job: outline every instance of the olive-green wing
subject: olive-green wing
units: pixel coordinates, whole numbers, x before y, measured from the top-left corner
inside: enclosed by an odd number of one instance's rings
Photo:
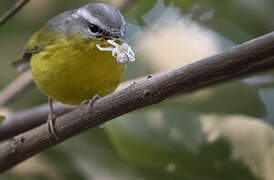
[[[33,54],[38,53],[39,53],[39,50],[34,48],[35,49],[31,49],[27,48],[19,58],[13,62],[12,61],[12,66],[16,68],[20,71],[22,71],[30,69],[30,61]]]
[[[16,60],[12,63],[12,66],[17,68],[20,71],[22,71],[30,69],[30,61],[33,55],[38,53],[42,51],[49,45],[53,44],[56,40],[57,36],[51,31],[45,28],[44,28],[33,35],[29,41],[26,48],[21,56]]]

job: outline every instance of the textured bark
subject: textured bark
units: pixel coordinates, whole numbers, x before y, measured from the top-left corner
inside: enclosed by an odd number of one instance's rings
[[[96,126],[114,118],[135,110],[149,105],[158,103],[171,96],[180,93],[185,93],[189,92],[218,83],[252,74],[274,68],[274,33],[269,34],[235,47],[225,52],[202,60],[160,75],[149,77],[132,84],[126,88],[99,99],[91,106],[88,105],[84,110],[76,109],[62,116],[57,119],[55,125],[57,132],[61,139],[58,141],[49,133],[47,125],[45,124],[26,132],[0,144],[0,172],[3,172],[24,160],[71,137],[88,129]]]
[[[1,123],[0,128],[0,141],[7,139],[27,131],[36,127],[46,122],[49,112],[49,106],[48,104],[45,104],[19,112],[6,119]],[[76,108],[76,107],[58,104],[59,103],[54,103],[54,110],[56,114],[58,117]],[[11,84],[3,91],[0,94],[0,98],[2,94],[7,94],[11,95],[6,98],[8,99],[15,98],[14,94],[15,95],[16,95],[19,89],[22,90],[22,87],[21,89],[19,88],[14,91],[13,87],[18,84],[16,79],[12,84]],[[128,81],[121,83],[117,89],[118,90],[122,89],[126,87],[134,81],[141,79],[142,78],[138,78],[138,79]],[[8,91],[8,93],[6,93],[9,88],[13,89],[12,92]],[[18,79],[22,79],[21,75]],[[1,97],[0,99],[0,107],[1,105]],[[24,89],[24,86],[20,86],[23,87]]]

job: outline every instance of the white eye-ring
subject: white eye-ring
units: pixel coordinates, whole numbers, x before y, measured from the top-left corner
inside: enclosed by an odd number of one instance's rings
[[[122,64],[126,64],[130,62],[134,62],[135,60],[135,55],[131,47],[126,43],[122,43],[124,44],[120,45],[114,41],[112,40],[107,40],[107,42],[111,45],[115,47],[102,47],[98,44],[96,44],[96,47],[101,51],[112,51],[112,56],[116,58],[117,62],[117,63]]]

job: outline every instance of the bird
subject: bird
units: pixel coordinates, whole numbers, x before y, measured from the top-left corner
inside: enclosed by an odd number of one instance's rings
[[[56,118],[52,103],[56,101],[66,104],[73,105],[80,105],[87,100],[91,99],[92,104],[97,99],[113,92],[122,80],[126,68],[126,64],[135,60],[135,55],[129,43],[126,32],[126,23],[124,18],[120,11],[107,4],[99,3],[89,3],[77,9],[70,10],[62,13],[52,18],[39,30],[30,38],[23,53],[17,60],[13,62],[13,66],[21,70],[31,69],[34,81],[39,90],[43,93],[48,96],[50,109],[47,122],[51,134],[58,140],[60,139],[54,125]]]

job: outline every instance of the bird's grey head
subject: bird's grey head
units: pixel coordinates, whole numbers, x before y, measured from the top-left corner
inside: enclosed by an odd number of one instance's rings
[[[100,3],[90,3],[78,9],[66,12],[52,19],[49,24],[55,28],[59,28],[59,31],[66,32],[74,33],[83,32],[85,33],[86,37],[93,39],[97,38],[112,39],[118,39],[124,42],[128,41],[125,33],[126,29],[126,23],[122,15],[119,10],[115,9],[109,5]]]

